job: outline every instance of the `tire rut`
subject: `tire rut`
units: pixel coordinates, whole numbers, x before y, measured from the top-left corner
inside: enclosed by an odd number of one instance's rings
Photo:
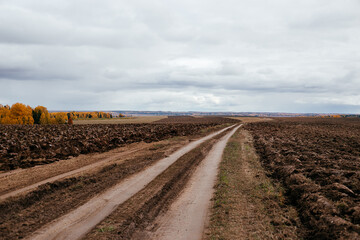
[[[139,148],[123,152],[96,162],[91,164],[86,165],[82,167],[54,176],[41,181],[36,182],[23,187],[6,193],[0,196],[0,201],[2,201],[10,197],[12,197],[29,192],[44,184],[53,182],[57,181],[74,176],[105,165],[109,163],[110,162],[117,160],[121,158],[140,151],[146,148],[144,146],[143,148]],[[7,178],[7,175],[3,176]]]
[[[217,175],[219,165],[222,159],[222,154],[228,141],[241,125],[240,125],[221,138],[211,149],[199,166],[195,170],[185,188],[179,196],[170,207],[168,211],[163,214],[152,223],[147,230],[142,232],[133,239],[145,239],[168,240],[175,239],[179,240],[196,239],[202,239],[205,227],[208,221],[208,215]]]
[[[138,173],[132,175],[113,187],[107,190],[100,195],[95,197],[71,212],[48,224],[31,235],[28,239],[76,239],[81,237],[99,222],[107,216],[120,204],[124,202],[143,188],[147,184],[153,180],[156,176],[168,168],[173,163],[183,155],[196,147],[203,142],[230,128],[228,127],[191,143],[164,159],[158,161],[153,165]]]
[[[126,178],[142,170],[157,161],[165,157],[164,152],[159,152],[149,156],[138,157],[134,159],[130,159],[120,164],[114,164],[106,166],[94,174],[88,174],[77,177],[73,177],[45,184],[40,186],[34,191],[25,195],[14,198],[10,198],[4,201],[0,205],[0,239],[20,239],[49,222],[59,217],[84,204],[92,198]]]
[[[158,215],[166,211],[173,201],[177,198],[179,194],[186,185],[192,174],[197,168],[197,167],[209,152],[214,144],[230,130],[230,129],[205,142],[190,152],[184,155],[150,183],[146,187],[120,206],[107,218],[87,235],[84,239],[131,239],[140,231],[146,228],[149,224],[153,222]],[[109,221],[114,231],[105,233],[100,229],[106,229]],[[142,236],[138,239],[147,239]]]

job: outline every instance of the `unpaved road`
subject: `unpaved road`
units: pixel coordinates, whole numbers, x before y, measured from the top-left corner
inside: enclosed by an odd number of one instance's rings
[[[71,212],[48,224],[27,238],[30,239],[77,239],[82,237],[97,224],[111,213],[118,206],[142,189],[156,177],[164,171],[178,159],[185,154],[198,146],[207,140],[221,133],[230,128],[228,127],[191,143],[167,157],[154,164],[143,171],[133,175],[106,191],[102,194],[93,198],[85,204]],[[224,143],[226,145],[226,139]]]
[[[146,237],[147,239],[168,240],[176,239],[179,240],[201,239],[203,234],[204,228],[207,221],[207,216],[210,205],[210,201],[213,194],[213,188],[216,178],[219,164],[222,158],[222,154],[229,139],[236,131],[241,126],[239,126],[223,137],[220,141],[215,144],[210,152],[195,171],[188,184],[182,193],[171,206],[169,210],[164,215],[159,217],[154,223],[152,229],[141,235]]]

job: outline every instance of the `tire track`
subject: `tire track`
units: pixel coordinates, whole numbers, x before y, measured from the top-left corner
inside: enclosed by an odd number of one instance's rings
[[[59,180],[70,177],[74,176],[77,174],[88,171],[95,168],[102,166],[104,166],[108,163],[112,161],[116,160],[120,158],[145,149],[145,147],[141,148],[140,148],[123,152],[117,154],[94,163],[87,165],[84,166],[68,172],[63,173],[59,175],[54,176],[27,186],[7,193],[0,196],[0,201],[2,201],[10,197],[13,197],[17,195],[26,193],[36,188],[41,185]]]
[[[171,206],[169,210],[163,215],[158,218],[153,224],[153,229],[138,235],[142,237],[140,238],[163,240],[170,240],[175,239],[179,240],[196,239],[201,239],[203,234],[204,229],[207,222],[209,209],[211,203],[210,201],[213,194],[213,187],[215,183],[219,164],[222,158],[222,154],[229,139],[237,130],[241,125],[234,129],[215,144],[209,153],[197,168],[182,193]]]
[[[143,171],[133,175],[108,190],[102,194],[92,199],[82,206],[52,222],[40,229],[26,239],[78,239],[85,235],[89,231],[98,223],[110,214],[118,206],[142,189],[156,177],[168,168],[172,164],[183,155],[195,148],[204,142],[234,126],[234,125],[211,134],[196,141],[192,142],[183,148],[170,155],[170,156],[159,161]]]

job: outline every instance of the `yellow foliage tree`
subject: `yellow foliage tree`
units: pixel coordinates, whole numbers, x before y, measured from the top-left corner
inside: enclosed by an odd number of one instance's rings
[[[55,119],[56,123],[61,124],[65,124],[67,122],[68,118],[67,113],[65,112],[57,112],[59,113],[55,113]]]
[[[38,106],[34,109],[21,103],[16,103],[10,107],[8,105],[4,106],[0,104],[0,124],[60,124],[64,124],[68,122],[68,119],[93,119],[112,118],[112,114],[107,112],[74,112],[76,111],[68,112],[63,112],[49,113],[46,107]],[[119,116],[124,116],[120,114]]]
[[[17,120],[16,119],[12,119],[10,116],[10,108],[8,107],[2,107],[0,110],[0,124],[17,124]]]
[[[34,120],[32,116],[32,108],[21,103],[14,103],[9,110],[7,107],[2,107],[0,111],[1,119],[0,123],[3,124],[33,124]]]
[[[49,124],[50,122],[50,118],[43,112],[42,114],[41,112],[40,121],[39,119],[39,124],[45,125],[43,124]]]
[[[3,106],[0,109],[0,124],[7,124],[5,123],[9,121],[10,110],[7,108]]]
[[[50,115],[46,107],[41,106],[37,106],[32,112],[35,124],[49,124],[50,122]]]

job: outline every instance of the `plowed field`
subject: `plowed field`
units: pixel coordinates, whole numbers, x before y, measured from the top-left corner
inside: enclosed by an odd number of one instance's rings
[[[49,178],[49,182],[40,185],[27,192],[17,194],[0,200],[0,239],[77,239],[82,237],[90,231],[86,239],[92,238],[92,228],[96,236],[100,232],[107,231],[107,227],[94,227],[110,214],[120,212],[120,216],[116,215],[113,224],[118,230],[110,233],[117,238],[128,238],[134,233],[141,230],[153,221],[158,214],[166,210],[168,205],[174,200],[185,186],[192,173],[207,155],[213,145],[235,128],[221,126],[214,128],[208,129],[201,134],[165,140],[158,143],[143,143],[139,146],[136,144],[128,150],[112,152],[120,158],[115,158],[108,153],[101,153],[89,156],[102,162],[91,171],[77,172],[75,176],[66,176],[54,181]],[[19,170],[4,173],[0,176],[5,179],[30,172],[38,168],[49,170],[54,163],[38,167]],[[80,161],[85,154],[78,157],[55,163],[60,169],[64,163],[78,159]],[[106,234],[101,234],[94,239],[106,238]],[[106,157],[102,161],[101,156]],[[108,220],[102,221],[106,224]],[[226,139],[221,141],[226,143]]]
[[[354,119],[331,119],[291,118],[289,119],[280,119],[273,121],[247,124],[246,128],[254,135],[254,144],[264,166],[272,177],[281,181],[287,190],[287,202],[296,206],[303,223],[307,226],[308,238],[313,239],[360,239],[360,120]]]
[[[0,125],[0,171],[6,171],[18,168],[26,168],[49,163],[81,154],[108,151],[117,147],[126,145],[131,143],[144,141],[148,143],[165,139],[176,136],[186,136],[198,133],[200,130],[221,124],[234,122],[235,120],[223,118],[193,118],[193,121],[182,122],[177,120],[178,118],[174,117],[164,123],[152,124],[124,124],[120,125],[110,124],[76,125],[72,126],[64,125],[49,125],[45,126],[35,125]]]
[[[154,123],[183,123],[181,124],[190,123],[197,123],[208,124],[215,123],[219,124],[230,123],[238,123],[239,121],[240,120],[222,117],[207,116],[203,117],[183,116],[169,116],[166,118],[164,118],[157,121]]]

